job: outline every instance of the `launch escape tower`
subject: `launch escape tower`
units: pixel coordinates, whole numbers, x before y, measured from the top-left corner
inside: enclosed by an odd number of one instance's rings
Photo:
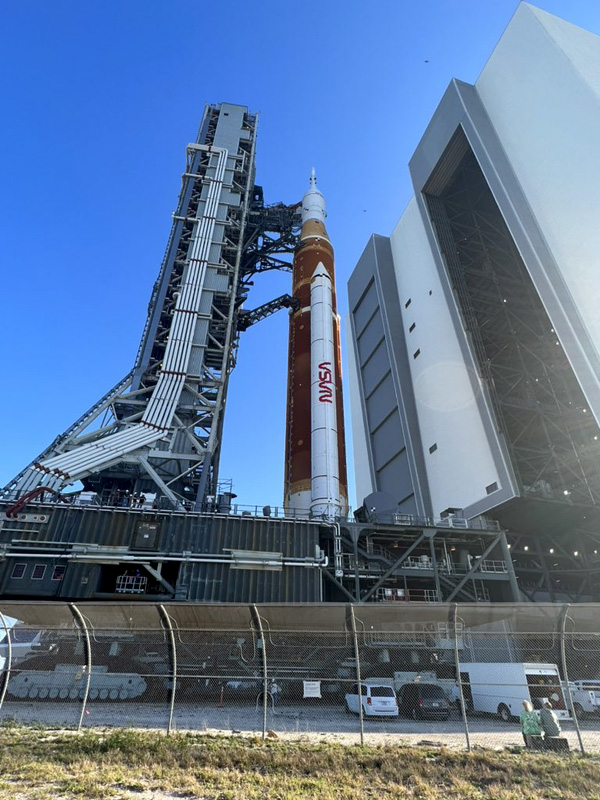
[[[133,369],[14,479],[4,490],[4,497],[19,497],[39,487],[57,490],[79,479],[86,490],[96,492],[103,503],[116,505],[125,494],[155,493],[165,507],[202,510],[208,497],[216,495],[220,447],[229,376],[235,363],[239,332],[280,307],[294,305],[288,295],[254,311],[241,311],[252,276],[267,269],[291,269],[282,255],[293,250],[297,239],[296,211],[281,204],[264,208],[262,189],[254,184],[257,118],[243,107],[224,103],[206,107],[196,142],[188,145],[181,190],[163,263],[152,293],[144,333]]]

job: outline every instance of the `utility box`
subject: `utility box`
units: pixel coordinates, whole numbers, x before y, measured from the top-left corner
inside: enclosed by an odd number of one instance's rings
[[[132,545],[133,549],[155,549],[159,532],[159,524],[156,520],[151,522],[140,522],[138,525],[134,535]]]

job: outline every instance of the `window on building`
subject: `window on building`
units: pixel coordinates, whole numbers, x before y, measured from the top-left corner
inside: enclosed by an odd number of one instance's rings
[[[32,580],[41,580],[44,578],[46,571],[46,565],[42,564],[36,564],[33,569],[32,576]]]
[[[410,298],[406,301],[405,306],[405,308],[408,308],[410,305],[412,301],[411,302],[411,298]]]
[[[417,349],[413,355],[413,359],[417,359],[421,352],[420,349]]]
[[[488,495],[498,490],[498,486],[497,482],[492,483],[486,487],[486,492]]]
[[[66,570],[66,566],[62,565],[58,565],[60,566],[55,566],[53,571],[51,581],[61,581],[63,578]]]
[[[22,563],[16,563],[13,568],[11,575],[11,579],[23,579],[26,569],[26,564]]]
[[[431,454],[435,452],[438,448],[437,443],[434,443],[433,445],[429,447],[429,453]]]
[[[412,332],[415,328],[416,327],[416,323],[413,323],[409,328],[409,332]]]

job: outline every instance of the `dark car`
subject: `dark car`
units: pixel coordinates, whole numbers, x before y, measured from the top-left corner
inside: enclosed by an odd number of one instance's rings
[[[400,712],[415,719],[448,719],[450,707],[446,694],[440,686],[435,684],[414,682],[403,685],[398,694],[398,700]]]

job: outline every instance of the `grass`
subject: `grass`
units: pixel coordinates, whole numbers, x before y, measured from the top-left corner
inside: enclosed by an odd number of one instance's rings
[[[479,751],[470,754],[430,748],[345,746],[325,743],[316,744],[185,734],[169,736],[128,730],[104,732],[60,733],[13,726],[0,729],[0,800],[95,800],[99,798],[151,800],[248,800],[261,799],[378,800],[484,800],[600,800],[600,760],[575,756]]]

